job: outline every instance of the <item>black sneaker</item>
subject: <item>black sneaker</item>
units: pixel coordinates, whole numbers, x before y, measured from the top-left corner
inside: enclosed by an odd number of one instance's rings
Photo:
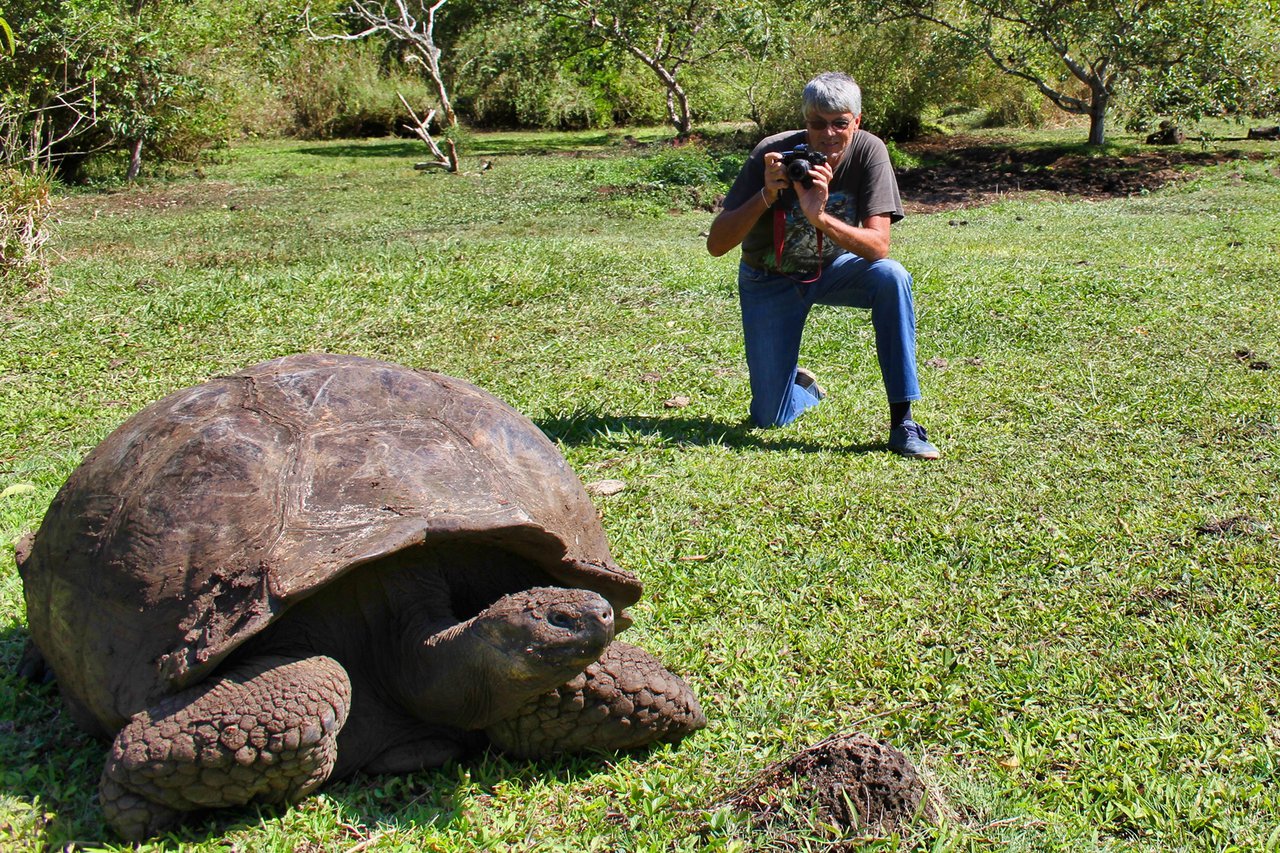
[[[930,460],[937,460],[940,456],[940,452],[937,447],[928,441],[924,427],[910,419],[906,419],[898,426],[891,429],[888,445],[890,450],[905,457]]]

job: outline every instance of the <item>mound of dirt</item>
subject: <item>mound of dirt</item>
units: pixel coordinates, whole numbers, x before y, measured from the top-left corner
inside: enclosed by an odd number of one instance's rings
[[[819,821],[847,830],[876,829],[887,832],[904,827],[921,817],[932,822],[938,817],[924,785],[908,757],[890,745],[859,733],[836,735],[803,750],[789,759],[770,765],[744,789],[724,802],[728,807],[751,815],[758,823],[769,823],[789,812],[810,813]]]

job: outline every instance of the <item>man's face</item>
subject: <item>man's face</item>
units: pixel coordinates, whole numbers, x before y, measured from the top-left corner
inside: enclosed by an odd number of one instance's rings
[[[846,112],[836,113],[815,112],[809,114],[806,121],[808,143],[811,149],[823,153],[833,164],[849,145],[860,124],[861,116]]]

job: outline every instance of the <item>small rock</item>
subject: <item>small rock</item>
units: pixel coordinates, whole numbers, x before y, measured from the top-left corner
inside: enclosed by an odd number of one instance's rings
[[[608,496],[620,493],[626,488],[626,482],[618,479],[604,479],[585,484],[585,488],[588,493],[592,495],[603,496]]]

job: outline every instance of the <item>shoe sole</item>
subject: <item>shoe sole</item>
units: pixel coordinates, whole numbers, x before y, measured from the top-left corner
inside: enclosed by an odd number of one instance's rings
[[[796,374],[797,384],[801,387],[807,390],[811,390],[821,400],[826,398],[826,392],[819,384],[814,374],[807,369],[802,367],[796,369]]]
[[[927,451],[912,453],[898,450],[890,448],[891,451],[904,458],[909,458],[927,460],[936,460],[940,458],[940,452],[935,450],[931,452]]]

